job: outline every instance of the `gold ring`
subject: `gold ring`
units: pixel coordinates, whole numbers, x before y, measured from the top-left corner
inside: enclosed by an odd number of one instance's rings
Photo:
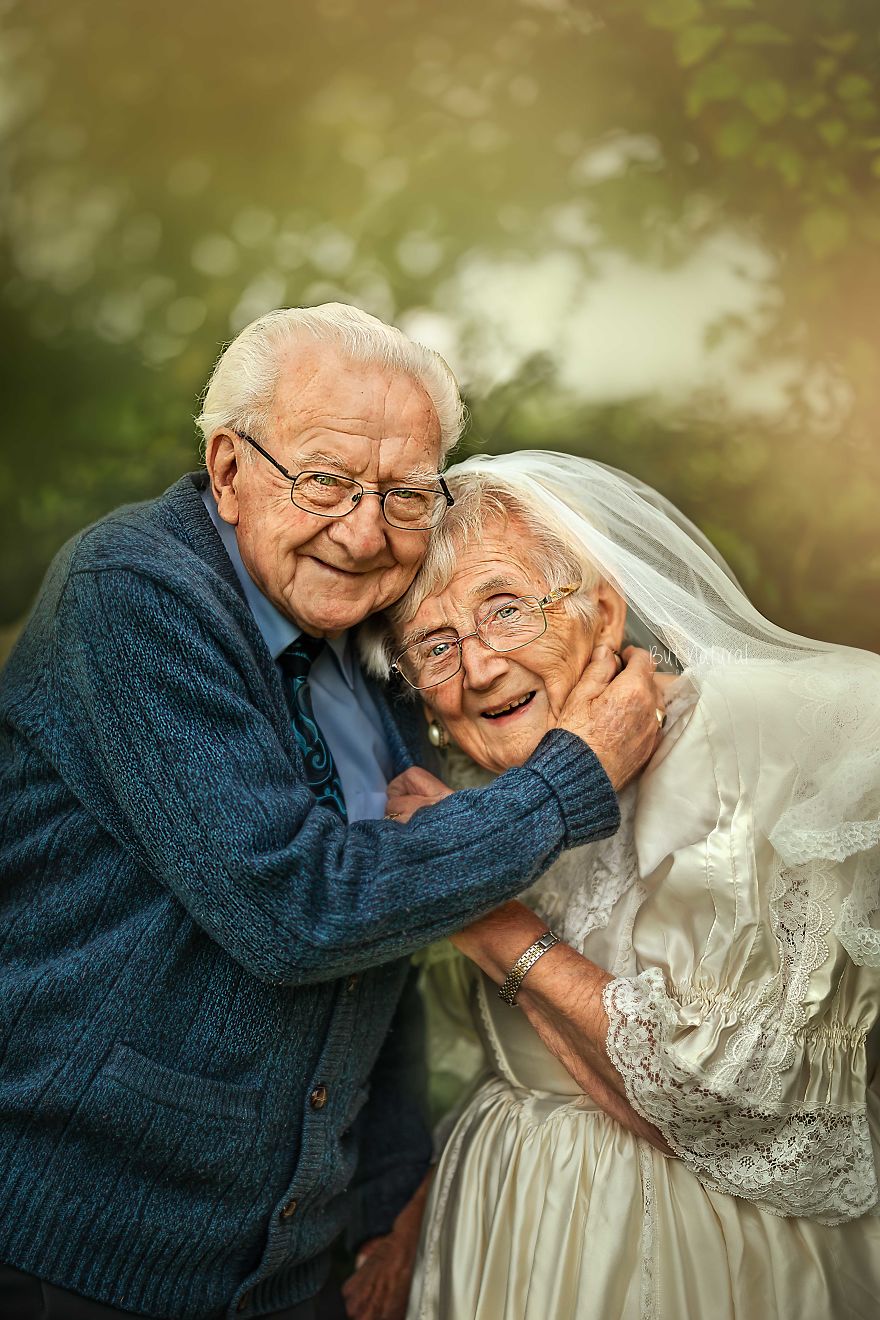
[[[667,721],[667,714],[659,708],[655,708],[655,713],[660,729],[664,728]]]
[[[612,653],[616,661],[617,673],[619,675],[625,667],[623,658],[619,651],[613,649]]]

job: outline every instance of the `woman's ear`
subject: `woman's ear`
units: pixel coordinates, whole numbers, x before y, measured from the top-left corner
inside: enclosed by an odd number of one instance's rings
[[[597,620],[594,638],[594,645],[603,644],[610,646],[614,651],[619,651],[622,645],[627,611],[626,601],[607,581],[601,581],[596,589],[595,601],[597,609]]]

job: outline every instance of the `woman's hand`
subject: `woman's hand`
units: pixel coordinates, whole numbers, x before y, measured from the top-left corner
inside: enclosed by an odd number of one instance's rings
[[[503,904],[451,936],[450,941],[460,952],[482,967],[495,981],[502,981],[508,969],[520,954],[546,930],[546,924],[532,911],[516,899]]]
[[[611,1117],[667,1155],[672,1153],[661,1134],[632,1108],[627,1099],[623,1081],[608,1058],[605,1043],[608,1025],[601,994],[613,977],[563,942],[553,947],[536,962],[524,980],[516,1001],[547,1048],[556,1056],[582,1090]],[[509,970],[525,950],[546,930],[546,923],[522,903],[514,900],[503,904],[449,938],[454,945],[499,985]]]
[[[355,1272],[341,1288],[349,1320],[404,1320],[426,1199],[434,1171],[427,1176],[397,1218],[390,1233],[370,1240],[362,1246],[357,1258]]]
[[[412,767],[399,775],[389,783],[386,817],[407,822],[419,808],[431,805],[450,795],[452,791],[431,773],[419,767]]]

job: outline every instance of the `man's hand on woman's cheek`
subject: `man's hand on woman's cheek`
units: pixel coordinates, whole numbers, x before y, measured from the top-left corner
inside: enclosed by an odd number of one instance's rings
[[[636,776],[656,749],[665,709],[665,695],[655,681],[655,664],[648,652],[630,646],[624,653],[625,666],[619,674],[616,654],[610,647],[597,647],[582,677],[573,689],[560,714],[558,725],[581,737],[598,756],[614,788],[618,792]]]

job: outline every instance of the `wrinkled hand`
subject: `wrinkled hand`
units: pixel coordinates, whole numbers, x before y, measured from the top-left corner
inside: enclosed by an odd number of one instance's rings
[[[619,676],[613,650],[600,645],[594,651],[589,664],[560,712],[558,725],[580,736],[597,755],[616,791],[620,790],[635,777],[656,749],[660,732],[656,711],[665,711],[665,696],[654,674],[654,664],[648,652],[630,646],[624,653],[625,666]]]
[[[404,1320],[412,1277],[424,1209],[432,1177],[430,1171],[410,1200],[397,1217],[390,1233],[370,1240],[363,1244],[357,1257],[355,1273],[343,1284],[342,1291],[348,1320]]]
[[[386,1236],[373,1239],[364,1244],[357,1258],[358,1263],[355,1273],[343,1284],[342,1291],[348,1320],[404,1320],[412,1275],[416,1245],[392,1232]]]
[[[431,773],[419,767],[412,767],[399,775],[389,783],[386,815],[406,823],[419,808],[431,805],[450,795],[452,791]]]

